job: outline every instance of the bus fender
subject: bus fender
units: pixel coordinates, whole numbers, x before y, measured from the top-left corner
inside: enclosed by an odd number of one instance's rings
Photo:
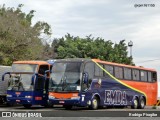
[[[92,96],[91,101],[94,97],[98,97],[99,101],[100,104],[101,102],[101,97],[99,93],[94,93]]]

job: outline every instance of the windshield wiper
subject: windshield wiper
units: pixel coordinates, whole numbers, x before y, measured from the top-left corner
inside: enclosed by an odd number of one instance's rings
[[[63,91],[65,90],[63,88],[66,83],[66,79],[67,77],[66,76],[62,76],[60,83],[58,84],[55,90],[56,92],[61,84],[62,88],[62,92]]]

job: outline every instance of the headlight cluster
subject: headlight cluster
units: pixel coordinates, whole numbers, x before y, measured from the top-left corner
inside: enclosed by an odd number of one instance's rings
[[[7,93],[7,97],[12,97],[12,95],[8,94]]]
[[[54,96],[50,96],[49,94],[49,99],[55,99],[55,97]]]

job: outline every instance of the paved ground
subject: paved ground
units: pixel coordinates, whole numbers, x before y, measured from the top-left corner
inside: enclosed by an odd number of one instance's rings
[[[157,107],[157,109],[154,109],[150,106],[146,106],[146,108],[144,109],[130,109],[130,107],[124,108],[107,108],[95,110],[90,110],[87,108],[81,108],[75,107],[71,110],[66,110],[60,106],[56,106],[53,108],[46,108],[39,106],[33,106],[32,108],[28,109],[27,109],[22,106],[7,107],[3,105],[1,105],[0,108],[0,116],[2,116],[2,112],[11,112],[12,116],[12,120],[19,120],[24,119],[26,120],[28,118],[18,118],[21,117],[24,115],[29,115],[29,117],[33,117],[32,114],[37,114],[37,117],[41,117],[42,115],[42,118],[33,118],[36,120],[40,119],[44,120],[42,119],[52,120],[50,119],[59,120],[63,119],[66,120],[113,120],[111,119],[122,120],[127,119],[134,120],[138,120],[139,118],[147,120],[151,119],[151,117],[155,117],[156,118],[153,118],[158,120],[160,117],[160,107]],[[0,120],[4,120],[9,119],[9,118],[0,117]]]

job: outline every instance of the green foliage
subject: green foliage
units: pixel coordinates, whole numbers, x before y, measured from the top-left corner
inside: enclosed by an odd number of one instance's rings
[[[107,41],[101,38],[92,38],[92,36],[91,35],[86,37],[87,38],[74,37],[69,34],[68,34],[63,37],[59,39],[55,39],[52,44],[53,51],[57,53],[57,58],[63,59],[64,58],[97,58],[103,60],[120,63],[129,64],[133,65],[132,58],[130,57],[128,57],[127,46],[125,42],[125,40],[121,40],[118,44],[116,42],[115,44],[110,40]]]
[[[35,25],[32,25],[32,20],[34,16],[34,10],[32,10],[27,14],[22,12],[21,8],[24,6],[21,4],[16,8],[9,8],[11,7],[6,8],[4,4],[2,7],[0,5],[0,64],[9,65],[11,65],[14,60],[26,60],[41,59],[44,49],[44,45],[42,44],[43,38],[42,36],[45,35],[50,36],[51,34],[51,29],[49,25],[45,22],[38,21]]]

